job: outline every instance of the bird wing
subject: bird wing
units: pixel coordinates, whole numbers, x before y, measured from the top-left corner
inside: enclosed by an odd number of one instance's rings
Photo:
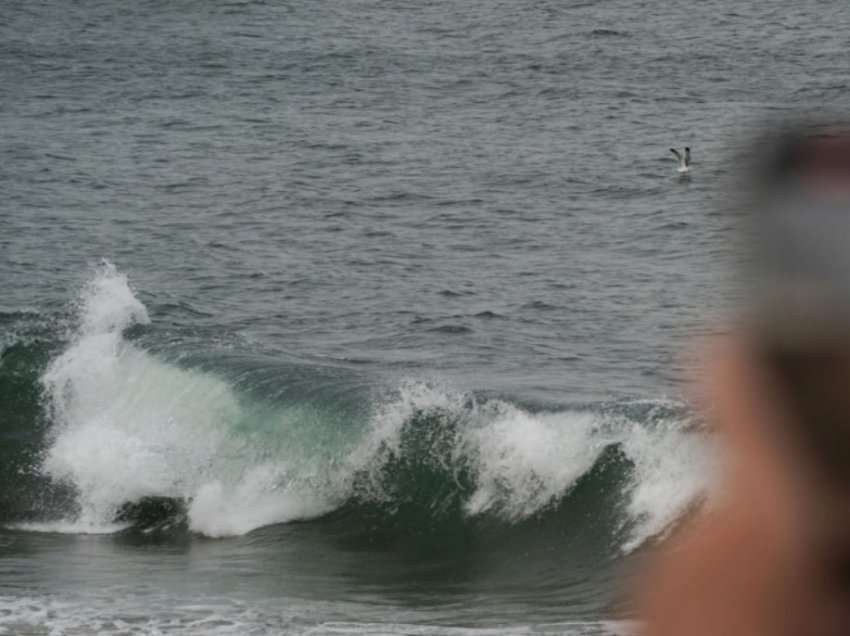
[[[670,152],[674,154],[677,160],[682,161],[682,157],[679,151],[673,148],[670,148]]]

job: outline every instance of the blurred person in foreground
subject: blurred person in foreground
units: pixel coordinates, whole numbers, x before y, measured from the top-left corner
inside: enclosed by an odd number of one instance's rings
[[[749,305],[736,328],[708,351],[697,387],[696,400],[721,442],[723,467],[717,494],[654,561],[637,583],[642,635],[653,636],[850,635],[850,128],[807,127],[777,136],[758,175],[756,191],[744,207]]]

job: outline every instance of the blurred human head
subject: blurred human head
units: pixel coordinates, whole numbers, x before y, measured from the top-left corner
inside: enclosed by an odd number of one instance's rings
[[[755,180],[754,196],[746,213],[748,219],[751,305],[748,309],[748,334],[755,349],[782,395],[783,404],[790,412],[792,439],[800,445],[801,457],[826,478],[850,483],[850,130],[834,125],[807,126],[783,131],[770,143]]]
[[[760,137],[752,146],[757,159],[740,211],[743,219],[742,276],[746,278],[743,318],[706,355],[697,393],[705,418],[719,440],[723,457],[718,496],[662,550],[640,582],[641,611],[647,636],[743,636],[850,635],[850,135],[843,126],[804,125]]]

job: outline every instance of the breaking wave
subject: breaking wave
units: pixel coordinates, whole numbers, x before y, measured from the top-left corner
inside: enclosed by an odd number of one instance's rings
[[[20,528],[66,532],[113,532],[128,529],[191,532],[216,537],[244,534],[260,527],[348,512],[360,517],[419,528],[448,523],[518,524],[568,510],[572,492],[583,482],[614,495],[602,498],[616,509],[599,512],[616,520],[610,531],[626,552],[665,530],[703,495],[712,462],[706,438],[681,406],[662,400],[535,410],[503,399],[487,399],[434,383],[411,379],[364,394],[346,390],[305,368],[266,371],[261,382],[241,365],[203,365],[153,354],[127,333],[148,326],[151,318],[124,275],[105,261],[80,293],[72,335],[39,372],[40,409],[46,423],[41,446],[29,469],[41,489],[61,491],[64,496],[40,497],[23,518],[11,519]],[[583,523],[562,513],[563,523]],[[18,345],[6,345],[3,358]]]

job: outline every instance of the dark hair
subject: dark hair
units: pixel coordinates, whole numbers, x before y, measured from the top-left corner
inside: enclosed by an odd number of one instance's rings
[[[793,176],[821,174],[850,180],[850,128],[834,125],[822,125],[787,129],[777,135],[764,157],[764,161],[757,175],[764,186],[775,186]]]

